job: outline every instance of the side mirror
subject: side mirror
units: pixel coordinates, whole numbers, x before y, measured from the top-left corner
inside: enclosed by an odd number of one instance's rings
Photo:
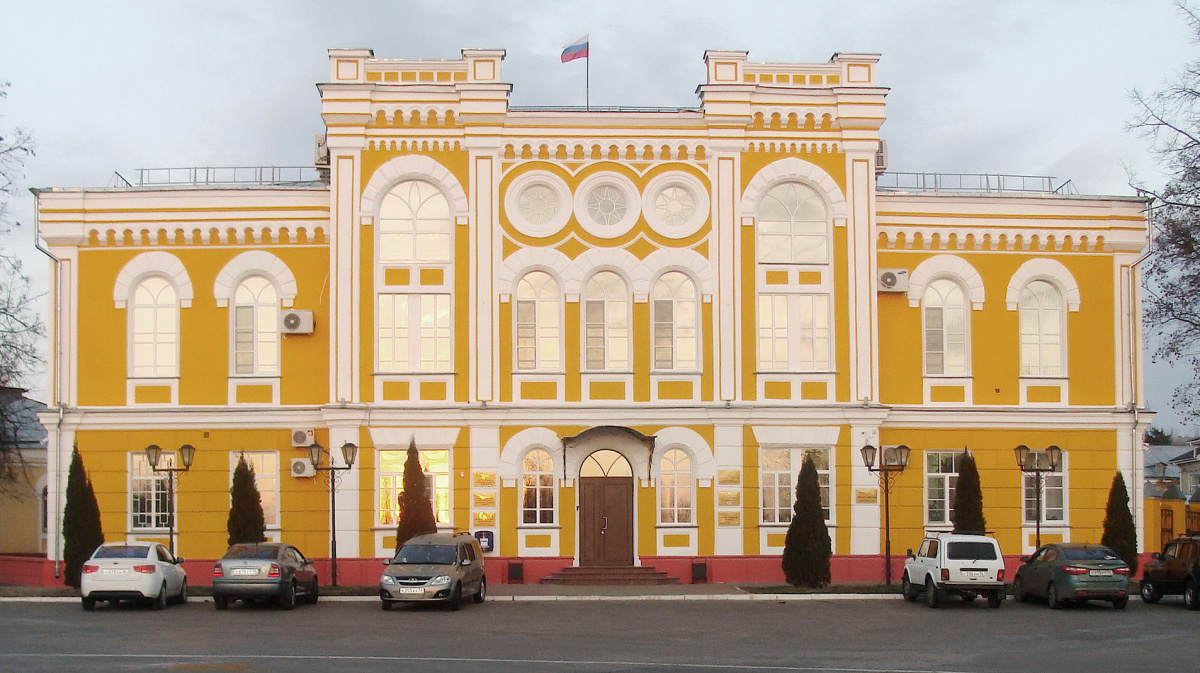
[[[1162,558],[1162,554],[1158,552],[1155,552],[1151,554],[1151,558],[1154,560],[1161,560]]]
[[[309,566],[314,565],[315,562],[311,559],[306,558],[304,561],[304,566]]]
[[[464,559],[460,562],[462,566],[468,566],[472,565],[472,561],[469,559]]]
[[[182,557],[177,557],[179,556],[175,557],[175,563],[177,564],[181,564],[185,562],[185,559]]]
[[[1030,562],[1030,557],[1028,556],[1021,556],[1020,558],[1020,562],[1022,563],[1026,563],[1026,564]]]
[[[912,548],[908,548],[906,553],[908,558],[915,558]]]
[[[385,559],[381,562],[383,566],[390,566],[391,564],[391,559]]]

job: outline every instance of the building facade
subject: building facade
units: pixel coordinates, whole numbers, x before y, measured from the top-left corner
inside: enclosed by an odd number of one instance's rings
[[[960,455],[969,449],[980,464],[988,523],[1009,555],[1029,552],[1038,528],[1043,539],[1098,541],[1109,483],[1117,470],[1142,485],[1141,341],[1136,262],[1148,239],[1144,202],[1130,198],[1081,196],[981,182],[967,189],[879,179],[886,90],[877,83],[877,55],[840,53],[824,64],[754,63],[739,51],[708,51],[696,109],[512,107],[499,50],[463,50],[461,60],[378,60],[371,51],[334,49],[322,95],[321,174],[291,181],[281,174],[154,174],[120,188],[36,190],[40,233],[55,257],[54,378],[57,405],[43,415],[50,437],[50,508],[60,513],[71,446],[78,445],[95,486],[108,538],[165,539],[174,514],[179,554],[214,559],[224,550],[232,470],[241,455],[254,464],[272,538],[290,541],[312,556],[329,555],[332,522],[344,573],[361,559],[366,579],[392,551],[404,450],[416,441],[440,526],[490,536],[494,568],[520,560],[526,582],[573,565],[656,566],[687,580],[687,565],[703,561],[710,580],[775,579],[802,460],[814,458],[840,579],[881,577],[885,530],[881,484],[859,457],[863,445],[911,447],[910,462],[890,487],[890,536],[897,549],[916,545],[924,530],[948,529]],[[306,445],[360,447],[332,497],[324,474],[306,468]],[[143,450],[195,445],[195,462],[165,497],[168,474],[149,470]],[[1063,448],[1062,466],[1041,480],[1017,470],[1015,446]]]

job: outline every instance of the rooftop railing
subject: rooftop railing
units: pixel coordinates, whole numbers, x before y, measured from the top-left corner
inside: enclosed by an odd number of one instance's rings
[[[955,193],[1032,193],[1055,194],[1079,194],[1069,179],[1056,185],[1056,178],[1049,176],[1036,176],[1001,174],[957,174],[889,172],[877,176],[877,189],[888,191],[944,192]]]
[[[175,168],[148,168],[138,169],[128,178],[118,172],[114,174],[112,186],[133,188],[154,187],[210,187],[247,186],[292,186],[320,184],[328,181],[328,170],[321,167],[309,166],[252,166],[248,167],[197,167]]]

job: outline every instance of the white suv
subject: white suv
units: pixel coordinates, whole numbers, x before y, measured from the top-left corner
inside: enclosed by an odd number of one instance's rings
[[[902,584],[904,599],[913,603],[922,592],[930,608],[937,608],[948,594],[957,594],[969,603],[981,594],[986,596],[989,607],[999,608],[1005,596],[1005,573],[1003,556],[996,540],[985,535],[946,533],[931,533],[924,538],[916,554],[910,549],[905,563]]]

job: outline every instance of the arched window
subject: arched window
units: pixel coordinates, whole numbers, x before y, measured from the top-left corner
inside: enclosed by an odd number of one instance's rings
[[[233,374],[238,375],[274,376],[279,373],[278,299],[275,286],[262,276],[252,276],[243,280],[234,291],[233,324]]]
[[[660,514],[660,524],[692,524],[692,466],[690,456],[681,449],[675,448],[666,451],[660,461],[660,475],[658,487]]]
[[[653,335],[653,367],[658,370],[698,370],[698,327],[696,290],[693,281],[684,273],[673,271],[662,275],[655,284],[652,297]]]
[[[627,287],[620,275],[610,271],[601,271],[590,278],[586,285],[584,296],[585,369],[593,371],[604,370],[626,370],[630,368],[629,351],[629,300]]]
[[[828,262],[828,219],[824,201],[812,188],[797,182],[784,182],[770,189],[759,202],[757,217],[758,247],[758,261],[768,263],[800,263],[823,264]]]
[[[132,339],[131,369],[133,377],[178,377],[178,351],[179,307],[177,294],[173,285],[161,276],[151,276],[142,280],[133,292],[133,306],[130,329]]]
[[[388,192],[381,201],[379,219],[379,249],[377,254],[380,261],[401,262],[438,262],[447,263],[451,261],[451,221],[449,205],[443,193],[430,183],[417,180],[410,180],[399,183]]]
[[[521,523],[526,524],[553,524],[555,519],[554,514],[554,465],[549,453],[543,449],[533,449],[526,454],[522,462],[522,514]]]
[[[1021,376],[1065,377],[1065,357],[1064,350],[1065,340],[1064,307],[1061,293],[1055,285],[1045,280],[1033,280],[1022,289],[1019,299],[1020,351]]]
[[[947,278],[940,278],[929,283],[922,299],[924,331],[925,374],[930,376],[949,375],[965,375],[967,371],[967,312],[964,293],[961,286],[956,282]]]
[[[528,273],[518,282],[515,301],[516,347],[516,370],[556,370],[560,369],[561,331],[561,296],[558,285],[553,277],[542,271],[533,271]]]

